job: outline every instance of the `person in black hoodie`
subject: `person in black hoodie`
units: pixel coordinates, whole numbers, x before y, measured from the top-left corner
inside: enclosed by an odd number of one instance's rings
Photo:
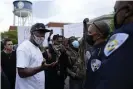
[[[64,89],[64,82],[67,75],[66,70],[67,64],[66,66],[67,62],[67,55],[65,53],[65,47],[63,45],[63,41],[64,37],[60,35],[56,34],[58,35],[54,35],[52,41],[51,40],[51,36],[53,33],[52,29],[51,31],[48,38],[48,47],[47,52],[46,50],[43,54],[45,59],[46,57],[46,62],[48,63],[55,62],[56,60],[57,64],[53,67],[51,67],[46,70],[46,89]]]
[[[65,80],[67,77],[67,67],[69,66],[68,55],[66,54],[67,46],[68,45],[66,41],[66,38],[62,37],[64,36],[59,36],[58,41],[60,41],[61,43],[60,50],[59,50],[61,54],[60,55],[58,65],[58,71],[57,71],[59,82],[59,89],[64,89],[65,81]],[[62,39],[62,42],[61,41]]]
[[[50,33],[47,42],[48,40],[48,46],[44,53],[43,52],[43,56],[46,60],[46,63],[50,64],[51,63],[56,61],[58,56],[57,55],[57,54],[54,48],[54,45],[58,45],[57,44],[58,35],[54,35],[52,41],[51,40],[51,36],[53,33],[52,29]],[[46,73],[45,71],[45,79],[46,77],[45,84],[45,89],[54,89],[59,87],[58,79],[57,70],[57,65],[55,65],[55,66],[47,68],[46,70],[45,68]]]

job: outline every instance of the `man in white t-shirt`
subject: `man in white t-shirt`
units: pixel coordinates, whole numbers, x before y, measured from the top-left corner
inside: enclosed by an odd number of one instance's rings
[[[45,33],[50,31],[46,29],[44,24],[40,23],[37,23],[31,27],[31,35],[30,40],[27,40],[20,44],[18,48],[17,49],[17,69],[18,71],[16,77],[16,84],[15,89],[45,89],[45,76],[44,69],[48,67],[54,66],[57,63],[55,62],[54,62],[50,64],[46,64],[44,59],[43,58],[42,54],[39,48],[42,44],[45,38]]]

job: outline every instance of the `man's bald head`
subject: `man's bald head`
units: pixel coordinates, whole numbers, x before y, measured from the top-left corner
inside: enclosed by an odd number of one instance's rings
[[[119,9],[125,6],[129,5],[133,5],[133,1],[116,1],[114,8],[115,10],[118,9]]]
[[[105,38],[107,38],[110,32],[110,28],[107,23],[106,23],[103,21],[97,21],[93,22],[93,24],[97,29],[103,36]]]
[[[133,22],[133,1],[116,1],[116,3],[114,7],[115,12],[115,16],[114,21],[115,27],[119,28],[120,27],[124,24],[127,24]]]

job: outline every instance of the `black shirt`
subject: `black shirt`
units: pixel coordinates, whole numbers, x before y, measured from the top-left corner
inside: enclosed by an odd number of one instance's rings
[[[92,61],[96,59],[102,62],[102,58],[104,55],[103,50],[106,43],[107,42],[103,42],[99,44],[94,46],[90,49],[91,57],[88,61],[87,68],[87,75],[85,76],[87,76],[85,85],[85,89],[95,89],[96,84],[98,83],[98,79],[100,75],[99,71],[100,67],[98,70],[94,71],[92,69],[91,65]]]
[[[2,70],[1,75],[1,89],[10,89],[10,85],[9,81],[7,77]]]
[[[11,89],[14,89],[15,85],[16,75],[16,51],[14,51],[10,54],[8,54],[3,51],[1,53],[1,64],[2,68],[10,83],[11,87]]]
[[[54,89],[59,87],[60,86],[58,81],[59,79],[58,80],[57,70],[57,66],[53,66],[55,67],[48,67],[45,71],[45,88],[48,89]],[[56,58],[57,56],[53,49],[51,44],[49,44],[49,51],[52,57],[51,59],[48,59],[48,54],[46,50],[43,54],[43,56],[46,60],[46,63],[49,64],[56,61]]]

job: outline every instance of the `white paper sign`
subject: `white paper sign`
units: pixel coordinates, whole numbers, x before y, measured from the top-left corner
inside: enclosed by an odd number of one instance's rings
[[[76,23],[74,24],[64,25],[64,36],[67,37],[75,36],[78,37],[82,37],[83,35],[83,23]]]
[[[18,34],[18,44],[20,44],[25,40],[29,39],[30,37],[30,28],[32,27],[24,26],[20,26],[17,28]]]

